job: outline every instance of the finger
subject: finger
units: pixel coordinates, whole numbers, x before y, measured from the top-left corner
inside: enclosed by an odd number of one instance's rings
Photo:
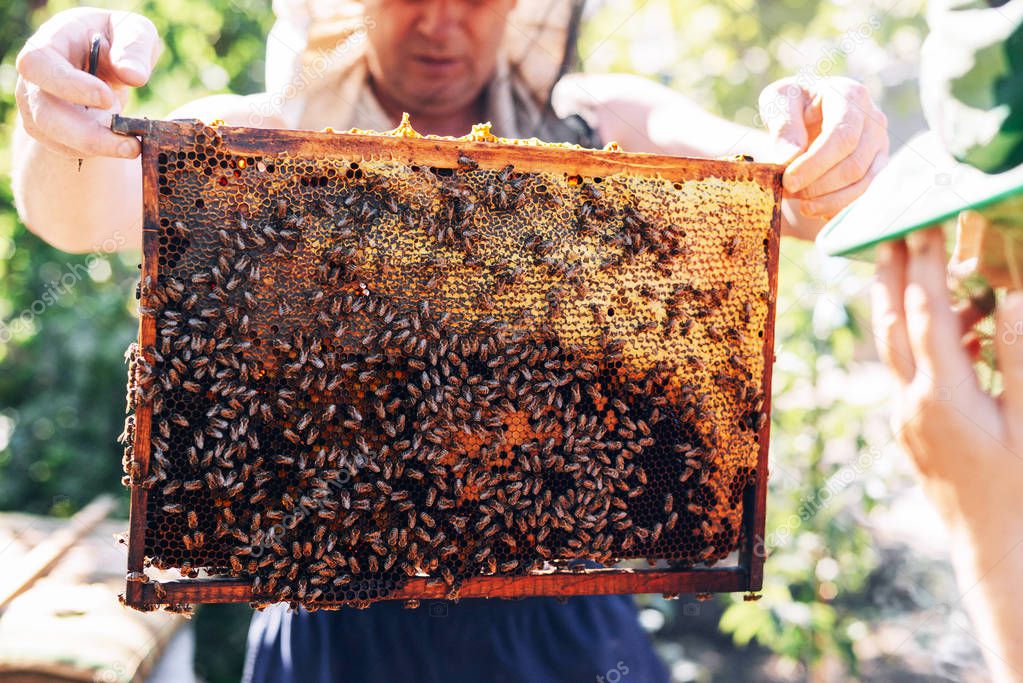
[[[888,140],[886,132],[869,122],[864,129],[864,134],[855,150],[848,156],[798,193],[800,199],[813,199],[852,186],[867,176],[879,155],[887,156]]]
[[[820,94],[815,94],[807,104],[804,109],[803,116],[804,124],[809,134],[809,139],[814,139],[820,132],[823,117],[822,106],[822,100]]]
[[[1023,429],[1023,291],[1013,291],[1006,295],[996,313],[997,334],[995,343],[998,365],[1002,375],[1003,387],[1002,402],[1007,422],[1018,436]]]
[[[47,149],[57,154],[71,158],[78,158],[77,153],[70,148],[44,135],[35,124],[31,110],[28,104],[28,88],[36,86],[30,86],[19,76],[16,86],[16,100],[19,112],[19,119],[24,130],[37,142]]]
[[[872,289],[872,307],[873,329],[878,353],[883,362],[890,368],[901,383],[907,384],[913,379],[915,367],[907,335],[903,298],[905,285],[906,251],[905,243],[900,242],[881,244],[878,249],[878,265],[876,279]]]
[[[113,12],[110,17],[110,30],[113,37],[110,49],[109,60],[118,78],[126,84],[133,87],[139,87],[145,84],[149,78],[160,49],[160,42],[156,28],[151,21],[141,15],[129,12]]]
[[[905,309],[908,338],[918,373],[923,373],[935,387],[951,389],[973,375],[972,366],[960,343],[962,335],[958,320],[951,307],[947,284],[945,242],[942,230],[936,227],[912,233],[907,237],[908,255],[906,271]]]
[[[760,115],[776,143],[779,163],[786,163],[800,154],[807,146],[809,141],[807,128],[804,122],[804,109],[807,103],[807,92],[792,79],[783,79],[770,85],[762,91],[759,102]]]
[[[801,212],[810,217],[829,219],[865,193],[876,176],[884,168],[888,161],[887,154],[879,154],[873,161],[866,175],[855,183],[840,190],[806,200],[801,200],[800,207]]]
[[[968,299],[956,305],[954,310],[959,321],[960,327],[963,334],[969,333],[973,327],[988,316],[995,310],[996,302],[993,290],[986,286],[983,290],[973,295]]]
[[[70,148],[79,157],[105,156],[110,157],[133,158],[140,153],[140,144],[136,138],[113,133],[109,128],[109,114],[98,110],[84,111],[41,90],[29,95],[29,107],[35,128],[40,135]],[[106,125],[100,121],[105,119]]]
[[[829,89],[821,93],[822,121],[820,134],[803,153],[790,164],[783,179],[785,190],[792,194],[804,189],[821,177],[829,170],[853,153],[859,145],[866,118],[858,102],[854,102],[842,91]]]
[[[35,46],[31,40],[19,54],[16,61],[16,69],[23,78],[47,92],[71,103],[103,109],[114,106],[114,94],[111,88],[100,79],[72,65],[65,56],[48,44]]]

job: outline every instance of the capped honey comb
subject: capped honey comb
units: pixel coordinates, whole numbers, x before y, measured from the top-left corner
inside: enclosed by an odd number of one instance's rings
[[[116,118],[113,129],[143,136],[144,219],[140,341],[130,349],[125,469],[132,496],[127,603],[137,607],[219,601],[290,602],[311,607],[366,606],[380,599],[628,592],[694,592],[759,589],[763,558],[753,551],[763,527],[781,168],[752,162],[696,160],[495,139],[484,126],[462,139],[421,137],[405,123],[390,134],[276,131]],[[181,581],[149,582],[148,567],[180,570]],[[617,561],[647,558],[656,569],[614,569]],[[731,556],[734,566],[709,568]]]

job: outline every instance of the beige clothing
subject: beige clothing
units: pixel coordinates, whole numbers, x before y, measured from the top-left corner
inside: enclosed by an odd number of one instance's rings
[[[337,130],[356,128],[383,131],[393,129],[399,122],[388,117],[369,86],[365,61],[361,59],[345,73],[339,75],[336,86],[317,89],[305,102],[297,121],[298,127],[316,130],[330,126]],[[514,84],[509,80],[507,63],[501,59],[498,63],[498,69],[485,95],[485,118],[492,123],[494,134],[505,137],[529,137],[539,124],[540,111],[531,101],[513,93]]]

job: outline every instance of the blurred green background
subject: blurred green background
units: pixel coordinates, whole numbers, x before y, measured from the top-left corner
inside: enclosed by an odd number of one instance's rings
[[[976,645],[947,625],[942,599],[952,585],[938,533],[925,533],[930,514],[891,443],[885,410],[889,381],[873,356],[865,294],[871,272],[865,265],[824,258],[809,245],[786,240],[782,249],[768,523],[766,585],[759,603],[726,596],[707,602],[641,597],[643,625],[651,631],[676,680],[965,680],[984,675]],[[73,3],[7,0],[0,9],[0,352],[0,509],[68,516],[102,490],[118,494],[126,515],[127,495],[120,485],[120,449],[114,441],[123,424],[124,351],[137,330],[133,293],[137,277],[138,254],[71,256],[53,249],[26,231],[12,205],[9,175],[10,130],[16,113],[14,59],[23,42],[47,17]],[[890,119],[893,150],[923,126],[917,95],[918,51],[925,30],[923,0],[839,2],[746,0],[617,0],[589,5],[580,42],[584,70],[636,72],[673,86],[714,112],[754,126],[759,90],[778,77],[796,75],[804,85],[845,73],[865,82]],[[188,100],[216,92],[252,93],[263,88],[265,36],[274,20],[268,0],[144,0],[100,4],[143,13],[155,22],[167,46],[149,86],[138,91],[127,113],[159,117]],[[212,683],[238,680],[248,607],[206,607],[197,617],[197,671]]]

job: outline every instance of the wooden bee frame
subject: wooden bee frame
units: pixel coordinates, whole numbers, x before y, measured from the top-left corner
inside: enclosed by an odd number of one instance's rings
[[[514,598],[545,595],[559,596],[624,593],[660,593],[667,594],[754,591],[761,589],[764,556],[756,547],[764,534],[771,384],[778,255],[782,167],[743,160],[728,161],[695,159],[529,144],[510,144],[489,139],[485,130],[463,139],[422,138],[404,129],[388,135],[272,130],[206,126],[197,121],[154,121],[115,117],[112,127],[115,132],[141,136],[144,204],[142,281],[140,292],[141,319],[137,354],[133,362],[129,401],[135,416],[129,422],[126,467],[131,493],[131,506],[126,603],[142,610],[156,606],[220,602],[251,602],[258,607],[282,599],[319,607],[364,606],[374,599],[438,599],[456,597],[491,597]],[[302,250],[329,261],[324,251],[335,237],[314,232],[314,225],[359,225],[365,234],[383,230],[383,222],[393,218],[384,212],[391,203],[396,223],[401,216],[409,219],[408,231],[425,231],[424,243],[450,249],[466,249],[464,265],[477,260],[470,243],[478,233],[467,216],[470,205],[473,211],[512,212],[531,202],[547,206],[549,211],[575,211],[570,222],[576,232],[560,234],[568,250],[574,234],[602,240],[596,254],[623,252],[627,256],[607,257],[600,264],[614,274],[615,268],[641,262],[653,264],[665,278],[672,279],[676,299],[688,296],[689,323],[683,320],[684,332],[677,331],[673,299],[646,292],[650,319],[636,327],[636,335],[660,333],[666,341],[643,348],[661,349],[649,352],[669,354],[676,336],[681,340],[692,327],[704,334],[701,352],[724,369],[715,374],[717,385],[729,386],[727,362],[736,368],[731,377],[749,375],[739,425],[729,425],[747,446],[742,474],[733,476],[731,513],[737,521],[729,536],[720,530],[701,539],[731,538],[731,545],[699,549],[710,559],[737,558],[735,565],[719,567],[697,566],[690,548],[680,566],[648,569],[567,567],[562,561],[518,573],[487,572],[484,560],[476,563],[483,568],[459,577],[454,584],[428,572],[407,576],[377,592],[308,598],[253,589],[252,577],[216,576],[161,582],[149,580],[144,571],[152,561],[154,527],[171,515],[160,510],[174,509],[178,515],[183,507],[161,498],[164,508],[154,508],[153,498],[166,483],[153,463],[153,443],[162,440],[153,418],[154,400],[151,390],[173,366],[154,357],[160,341],[158,325],[175,326],[177,320],[158,322],[160,308],[167,303],[168,263],[176,263],[201,233],[210,245],[220,230],[222,243],[229,244],[235,230],[257,230],[260,225],[272,226],[269,233],[278,238],[282,230],[300,233],[294,240],[304,241],[281,258],[290,258]],[[533,280],[533,295],[547,294],[546,299],[535,298],[528,306],[545,307],[548,318],[584,317],[584,311],[592,309],[593,318],[586,323],[591,328],[608,328],[604,306],[584,308],[580,302],[590,296],[587,287],[591,285],[578,271],[545,256],[562,248],[558,240],[541,240],[537,237],[521,252],[531,254],[529,263],[547,268],[539,284]],[[423,192],[410,190],[399,210],[396,201],[374,195],[371,203],[364,193],[378,192],[379,185],[360,185],[364,199],[345,199],[358,193],[353,188],[371,174],[389,164],[398,164],[403,170],[387,182],[402,183],[415,172],[440,188],[432,200],[416,204]],[[454,284],[438,285],[432,277],[426,290],[422,282],[407,285],[409,296],[446,287],[447,301],[460,302],[462,314],[468,308],[502,307],[503,295],[485,292],[473,295],[470,307],[456,275]],[[735,273],[752,273],[751,282],[723,280],[721,286],[679,284],[679,268],[717,268],[727,275],[729,258],[744,264]],[[311,266],[324,276],[338,278],[350,292],[354,286],[366,290],[364,279],[376,288],[380,270],[358,271],[347,260],[340,271],[329,271],[314,258]],[[686,232],[677,225],[657,227],[643,212],[656,213],[659,206],[688,211],[702,222],[689,227],[691,247],[682,244]],[[748,323],[753,309],[752,342],[744,332],[729,328],[718,330],[699,306],[711,306],[710,299]],[[200,528],[208,530],[200,544],[211,543],[213,518],[189,517],[176,523],[195,544]],[[470,170],[490,174],[486,191],[480,185],[472,196],[463,186],[451,190],[451,177],[471,176]],[[190,175],[194,182],[187,196],[189,207],[196,207],[196,211],[170,207],[167,200],[178,192],[174,179]],[[489,272],[504,269],[491,281],[482,276],[472,282],[505,283],[514,290],[517,285],[515,268],[502,260],[500,268],[484,263]],[[283,328],[292,304],[277,302],[277,312],[262,310],[259,324],[265,324],[277,314]],[[609,546],[588,553],[589,558],[612,559],[637,556]],[[640,209],[617,206],[601,207],[599,197],[634,197]],[[213,209],[214,193],[237,191],[230,199],[233,213],[226,215],[219,209]],[[543,281],[576,282],[569,295],[551,295]],[[668,204],[641,204],[646,193],[681,193]],[[195,569],[211,566],[214,574],[229,574],[224,556],[220,560],[186,564]],[[234,470],[226,466],[213,473],[211,487],[225,489],[224,474],[230,479]],[[276,185],[245,185],[254,174],[277,175]],[[223,496],[210,514],[216,517],[219,533],[223,506],[233,509],[230,497]],[[632,292],[621,303],[643,313],[644,299]],[[666,510],[686,503],[661,495],[677,483],[658,490]],[[311,217],[305,224],[291,215],[300,204]],[[169,449],[160,456],[167,459],[185,458],[183,451]],[[152,564],[163,567],[174,567],[173,553]],[[232,334],[219,326],[209,345]],[[141,379],[139,365],[149,368],[157,376]],[[336,220],[337,213],[355,214],[358,207],[361,213],[353,219]],[[449,229],[445,221],[462,220],[462,230]],[[620,539],[609,531],[593,543]],[[416,221],[415,211],[441,216]],[[288,436],[304,439],[306,433],[295,427]],[[703,519],[705,533],[720,522]],[[696,451],[676,448],[680,460]],[[296,542],[296,558],[310,555]],[[715,447],[707,447],[719,457],[733,457]],[[267,420],[266,428],[280,428],[270,422],[291,419],[283,417]],[[232,297],[222,290],[224,307],[229,308]],[[326,422],[321,415],[310,427],[306,419],[305,430]],[[210,292],[217,288],[195,275]],[[212,308],[204,309],[213,320],[219,313]],[[244,507],[230,515],[252,515]],[[583,333],[577,349],[585,348],[587,337]],[[660,537],[663,527],[656,523],[650,525]],[[415,267],[402,261],[408,273],[416,273]],[[284,330],[273,325],[273,332],[283,338]],[[215,263],[215,250],[208,255],[207,264]],[[163,421],[160,430],[177,429]],[[608,447],[627,453],[617,442]],[[628,477],[638,476],[635,467],[628,469]],[[174,418],[188,425],[188,419],[177,414]],[[651,428],[641,419],[643,434]],[[696,522],[688,522],[694,533],[698,533]],[[635,427],[635,419],[619,414]],[[704,418],[689,418],[713,422],[714,415]],[[642,292],[648,288],[641,285],[632,289]],[[630,344],[619,340],[617,349]],[[201,403],[202,395],[196,394],[194,401]],[[690,362],[704,363],[693,355]],[[332,169],[329,174],[321,173],[326,166]],[[538,501],[540,484],[534,485]],[[477,507],[485,505],[483,500],[475,500]],[[444,261],[435,255],[432,264]],[[560,199],[547,196],[558,191]],[[710,387],[709,372],[703,380]],[[349,571],[342,563],[339,573]],[[476,447],[483,453],[488,444]],[[216,277],[226,276],[219,268]],[[628,496],[623,484],[621,496]],[[705,412],[701,401],[699,415]]]

